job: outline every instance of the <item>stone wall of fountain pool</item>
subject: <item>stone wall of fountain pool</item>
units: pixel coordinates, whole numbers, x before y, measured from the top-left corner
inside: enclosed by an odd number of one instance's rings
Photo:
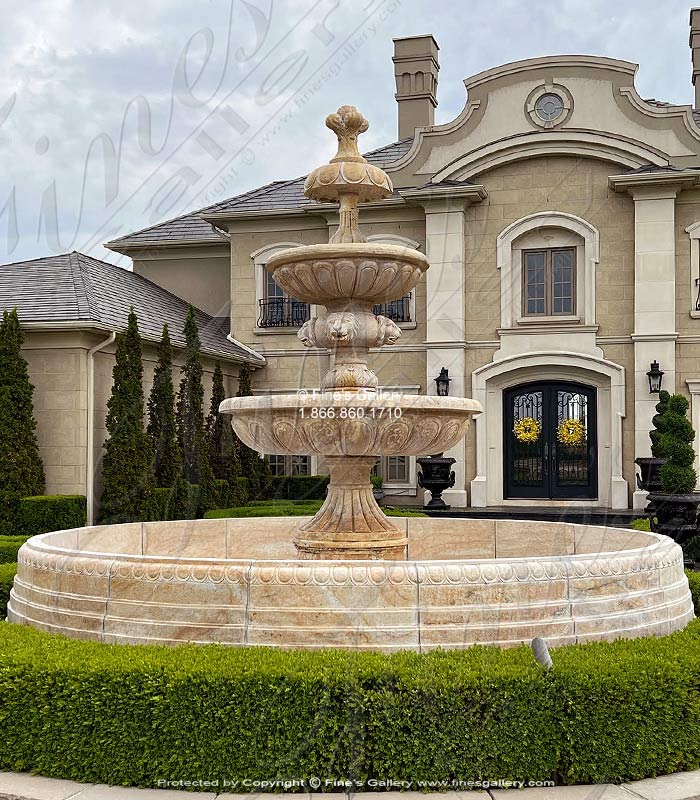
[[[680,547],[668,538],[652,533],[561,523],[457,519],[395,518],[408,539],[406,561],[300,560],[292,541],[302,518],[270,518],[254,529],[246,518],[129,524],[62,531],[33,537],[20,549],[17,576],[8,607],[8,621],[74,637],[113,643],[220,643],[232,646],[261,645],[281,647],[373,649],[385,651],[464,647],[477,643],[510,646],[541,636],[554,646],[602,639],[667,634],[684,627],[694,614]]]

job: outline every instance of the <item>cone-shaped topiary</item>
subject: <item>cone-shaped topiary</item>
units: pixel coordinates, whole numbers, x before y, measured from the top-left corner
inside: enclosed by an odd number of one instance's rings
[[[20,498],[24,496],[43,494],[45,487],[43,464],[40,456],[36,434],[36,423],[33,411],[33,386],[29,380],[27,363],[21,353],[23,338],[16,310],[4,311],[0,329],[0,521],[0,530],[4,521],[10,533]]]
[[[698,478],[693,465],[696,456],[690,442],[694,442],[695,434],[691,424],[687,417],[688,401],[683,395],[674,394],[669,397],[665,408],[661,414],[657,451],[660,457],[667,459],[660,472],[662,484],[665,492],[673,494],[687,494],[694,490]]]
[[[257,452],[246,445],[236,436],[240,456],[241,472],[248,480],[249,495],[251,499],[265,498],[269,493],[272,482],[272,478],[267,457],[261,458]],[[252,396],[251,371],[249,364],[245,363],[241,367],[239,373],[239,387],[237,397]]]
[[[669,392],[662,389],[659,393],[659,401],[655,407],[657,412],[652,419],[652,423],[653,427],[650,431],[649,435],[651,442],[651,454],[656,458],[663,458],[660,454],[661,447],[660,442],[660,438],[664,427],[663,414],[667,407],[670,396]]]
[[[184,478],[189,484],[199,484],[197,507],[188,509],[187,516],[197,516],[212,507],[214,476],[210,465],[206,439],[203,407],[204,393],[202,380],[203,372],[200,354],[200,341],[194,308],[190,306],[187,316],[184,331],[186,342],[185,363],[181,371],[182,376],[179,389],[176,414],[178,441],[182,456]]]
[[[217,362],[213,376],[211,401],[209,414],[207,420],[207,438],[210,462],[214,475],[218,479],[227,480],[231,485],[235,485],[235,479],[241,475],[237,442],[229,418],[219,414],[219,406],[226,396],[223,380],[223,374],[220,364]]]
[[[153,470],[156,487],[171,488],[182,471],[182,461],[177,439],[175,416],[175,395],[172,378],[172,348],[167,324],[164,324],[158,352],[158,363],[154,371],[153,384],[148,402],[148,425],[147,429],[153,452]]]
[[[106,424],[108,438],[104,445],[105,453],[103,460],[103,490],[100,517],[103,522],[114,523],[143,520],[150,511],[148,507],[149,487],[152,483],[150,440],[143,427],[144,400],[142,382],[142,349],[137,319],[132,306],[129,316],[126,334],[118,335],[113,376],[112,392],[108,405]]]

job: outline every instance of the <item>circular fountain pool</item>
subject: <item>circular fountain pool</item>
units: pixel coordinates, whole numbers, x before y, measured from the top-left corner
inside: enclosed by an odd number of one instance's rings
[[[666,634],[685,626],[694,614],[680,547],[668,538],[651,533],[571,524],[498,520],[393,518],[408,538],[407,561],[300,561],[291,540],[306,517],[257,519],[231,519],[129,524],[60,531],[31,538],[20,550],[17,575],[8,607],[9,621],[75,637],[121,643],[219,642],[231,646],[258,645],[313,648],[332,647],[379,650],[457,648],[479,643],[509,646],[540,636],[557,645],[601,639]]]

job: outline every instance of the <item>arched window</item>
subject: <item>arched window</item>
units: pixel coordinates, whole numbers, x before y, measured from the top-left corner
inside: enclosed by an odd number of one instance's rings
[[[526,324],[551,322],[591,325],[595,324],[595,274],[599,256],[599,233],[591,224],[576,216],[558,212],[545,212],[527,216],[509,225],[497,238],[497,266],[501,273],[501,328],[512,328]]]
[[[402,297],[373,307],[374,313],[386,316],[403,328],[414,328],[416,323],[416,313],[415,290]],[[417,241],[395,234],[372,234],[367,237],[368,242],[396,245],[412,249],[419,249],[421,245]]]
[[[286,249],[300,246],[299,243],[287,242],[281,242],[265,246],[250,254],[255,264],[256,297],[258,308],[257,329],[270,330],[278,333],[288,331],[294,332],[302,326],[311,316],[311,309],[310,305],[290,296],[274,282],[271,274],[265,268],[267,261],[276,253]]]

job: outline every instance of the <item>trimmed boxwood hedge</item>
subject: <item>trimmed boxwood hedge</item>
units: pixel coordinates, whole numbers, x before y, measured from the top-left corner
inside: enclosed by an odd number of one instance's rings
[[[86,497],[81,495],[41,495],[24,497],[19,502],[17,529],[15,533],[30,536],[52,531],[81,527],[86,524]]]
[[[11,564],[17,562],[17,553],[21,545],[30,537],[24,536],[2,536],[0,539],[0,564]]]
[[[700,704],[700,620],[672,636],[563,647],[553,651],[554,669],[546,673],[534,660],[528,646],[507,650],[485,647],[427,654],[326,651],[283,651],[261,648],[119,646],[72,640],[0,622],[0,770],[35,771],[48,776],[119,785],[158,786],[158,779],[213,782],[225,791],[261,791],[256,785],[226,786],[225,782],[345,778],[367,788],[369,779],[412,781],[412,789],[424,788],[419,782],[513,779],[548,780],[554,776],[562,783],[620,782],[700,767],[698,711]],[[694,597],[698,598],[699,577],[692,575]]]
[[[4,620],[6,616],[6,610],[10,592],[17,569],[17,563],[8,563],[6,564],[0,564],[0,620]]]
[[[253,501],[244,506],[214,509],[205,513],[203,517],[207,519],[224,518],[244,518],[290,516],[312,516],[321,508],[322,500],[274,500],[272,501]],[[394,508],[384,508],[384,512],[389,516],[408,517],[425,517],[426,513],[399,507]]]
[[[39,495],[24,497],[18,500],[10,519],[3,519],[0,528],[0,542],[21,535],[30,536],[52,531],[80,527],[86,525],[86,497],[81,495]]]
[[[310,476],[272,476],[270,494],[273,499],[302,500],[321,500],[325,499],[330,477],[326,475],[314,475]]]

